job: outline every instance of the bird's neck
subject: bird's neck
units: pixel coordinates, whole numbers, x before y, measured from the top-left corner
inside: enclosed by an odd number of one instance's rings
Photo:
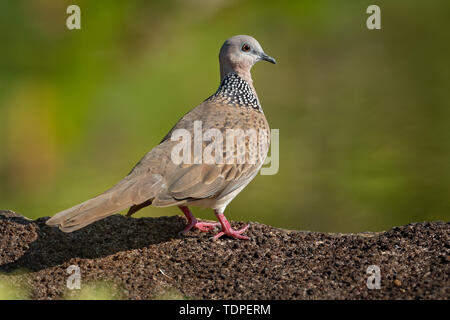
[[[241,63],[233,62],[234,63],[225,61],[220,64],[221,83],[228,75],[232,74],[236,74],[248,83],[248,84],[256,96],[256,92],[253,86],[253,82],[250,71],[252,66],[250,64],[242,62]]]
[[[233,72],[232,72],[225,75],[221,73],[221,83],[218,89],[215,94],[207,99],[220,99],[227,103],[227,104],[240,106],[243,107],[247,107],[258,110],[262,112],[262,109],[257,95],[255,90],[253,86],[253,82],[249,73],[247,75],[243,75]]]

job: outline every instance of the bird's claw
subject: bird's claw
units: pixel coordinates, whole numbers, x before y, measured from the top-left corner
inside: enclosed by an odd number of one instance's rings
[[[199,229],[199,230],[203,232],[207,232],[215,230],[220,226],[220,223],[216,222],[217,223],[209,222],[203,222],[196,221],[189,223],[184,230],[180,232],[180,234],[185,235],[193,228]]]
[[[249,227],[249,224],[248,224],[243,228],[238,230],[234,230],[231,228],[224,230],[223,229],[213,237],[210,239],[215,240],[216,240],[220,238],[221,236],[226,235],[236,239],[249,240],[250,238],[246,236],[242,235]]]

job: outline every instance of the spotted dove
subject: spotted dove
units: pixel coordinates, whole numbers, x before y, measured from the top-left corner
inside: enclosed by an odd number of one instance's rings
[[[250,72],[252,66],[261,59],[276,64],[275,59],[265,54],[259,43],[252,36],[238,35],[226,40],[219,53],[221,82],[218,90],[201,104],[182,117],[160,143],[143,157],[127,176],[110,189],[99,195],[78,205],[58,213],[47,221],[47,225],[58,226],[63,232],[71,232],[129,207],[128,216],[148,205],[163,207],[177,205],[187,217],[188,224],[182,233],[186,233],[193,227],[207,232],[220,226],[221,230],[212,239],[217,239],[223,235],[239,239],[250,239],[243,232],[247,230],[248,225],[239,230],[232,229],[224,214],[225,208],[236,196],[255,176],[261,167],[267,155],[270,141],[270,130],[254,87]],[[223,161],[212,162],[200,161],[188,161],[179,163],[173,159],[173,150],[180,141],[172,138],[173,133],[183,131],[195,136],[195,122],[201,123],[202,134],[211,129],[217,129],[223,136],[216,135],[210,139],[202,139],[200,145],[204,150],[212,143],[221,146],[225,144],[231,148],[229,153],[214,148],[214,156],[222,154]],[[199,206],[213,209],[219,221],[215,223],[197,221],[187,206]],[[255,140],[246,135],[239,146],[237,139],[225,140],[230,129],[247,131],[253,129],[259,132],[266,132],[262,139]],[[244,161],[236,161],[239,149],[244,155]],[[195,154],[195,146],[187,149],[190,157]],[[258,156],[253,162],[248,155],[256,152]]]

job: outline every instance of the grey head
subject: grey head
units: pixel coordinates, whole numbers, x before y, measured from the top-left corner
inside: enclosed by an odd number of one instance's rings
[[[223,79],[231,73],[236,73],[251,85],[252,81],[250,73],[251,67],[257,62],[263,60],[275,64],[276,60],[264,52],[261,46],[255,38],[247,35],[237,35],[226,40],[220,50],[219,59],[220,63],[221,79]]]

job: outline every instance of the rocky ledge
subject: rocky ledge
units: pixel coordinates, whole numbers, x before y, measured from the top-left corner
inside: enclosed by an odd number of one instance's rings
[[[80,269],[81,285],[102,281],[113,284],[116,299],[149,299],[170,297],[202,299],[449,299],[450,222],[434,222],[414,223],[379,233],[337,234],[284,230],[253,222],[246,234],[252,237],[250,241],[222,238],[217,241],[210,241],[211,234],[195,231],[184,237],[178,234],[185,226],[185,219],[178,216],[153,218],[128,218],[121,215],[114,215],[75,232],[67,234],[45,225],[46,217],[33,221],[11,211],[0,211],[0,279],[26,287],[30,299],[58,299],[70,297],[71,290],[67,289],[68,267],[74,265]],[[233,222],[234,227],[244,226],[242,222]],[[375,274],[367,273],[370,265]],[[375,281],[379,275],[379,287]]]

